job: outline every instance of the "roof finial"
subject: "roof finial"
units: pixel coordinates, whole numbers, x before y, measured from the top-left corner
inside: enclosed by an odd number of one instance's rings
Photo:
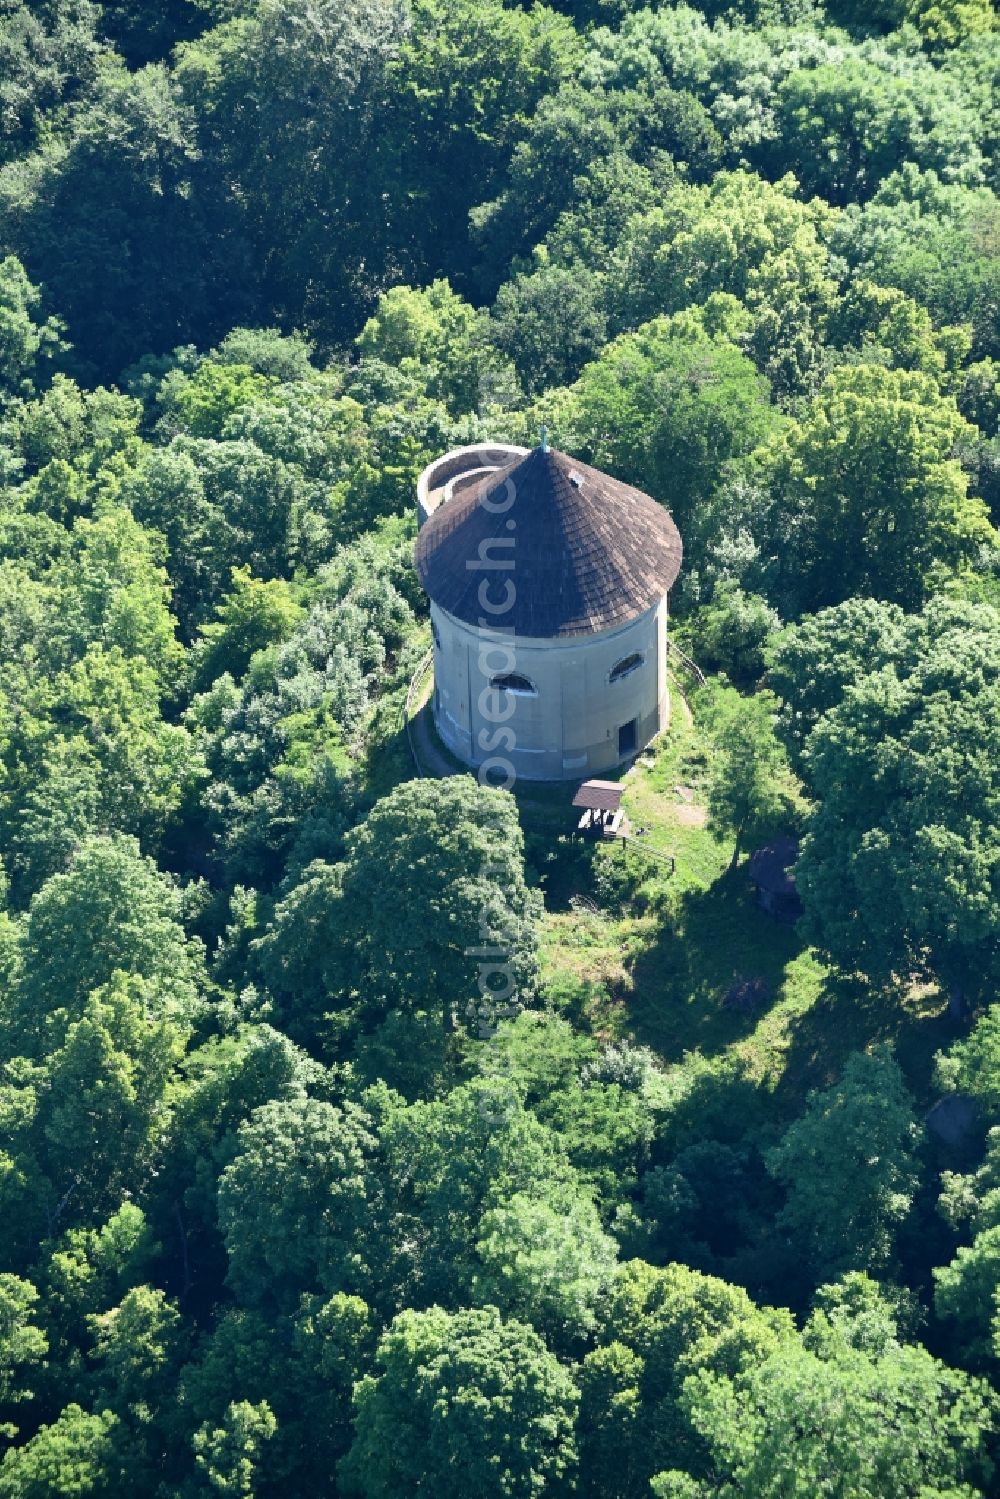
[[[550,451],[550,447],[548,439],[548,429],[543,423],[540,430],[540,446],[542,453],[546,454]]]

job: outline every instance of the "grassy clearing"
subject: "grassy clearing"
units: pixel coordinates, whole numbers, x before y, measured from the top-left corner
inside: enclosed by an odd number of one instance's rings
[[[623,804],[634,828],[647,827],[648,848],[674,858],[674,870],[646,855],[640,844],[583,846],[563,838],[550,846],[543,879],[548,907],[541,957],[547,990],[604,1036],[631,1036],[673,1065],[695,1050],[708,1059],[738,1059],[747,1078],[771,1095],[778,1114],[799,1112],[806,1092],[838,1078],[848,1054],[883,1039],[892,1041],[913,1091],[922,1102],[932,1098],[931,1059],[951,1036],[944,1000],[934,989],[884,995],[830,972],[794,928],[775,922],[757,906],[743,866],[729,870],[730,849],[718,843],[699,814],[710,763],[710,746],[681,704],[654,750],[626,776]],[[764,998],[747,1013],[724,1001],[740,980],[760,980]],[[573,892],[595,901],[605,913],[599,916],[569,906]]]
[[[623,806],[634,829],[646,828],[649,847],[676,860],[670,886],[672,891],[709,886],[726,870],[729,851],[723,848],[709,831],[704,812],[704,792],[710,768],[710,749],[695,725],[684,698],[675,692],[670,725],[654,746],[652,755],[644,756],[626,776]]]
[[[694,1050],[710,1061],[738,1060],[747,1081],[770,1096],[777,1117],[795,1115],[809,1089],[827,1085],[838,1077],[850,1052],[890,1039],[918,1101],[932,1101],[932,1056],[952,1038],[945,1002],[935,989],[884,995],[830,973],[794,928],[777,923],[758,908],[743,867],[729,871],[730,848],[717,842],[704,819],[704,797],[711,761],[711,745],[676,692],[671,724],[659,741],[623,776],[623,805],[633,829],[646,828],[645,836],[628,844],[584,842],[573,838],[572,786],[516,786],[530,871],[545,893],[546,914],[540,949],[545,989],[569,1016],[607,1040],[627,1036],[650,1047],[670,1066]],[[402,723],[408,679],[394,683],[380,706],[383,728],[369,763],[368,778],[381,791],[415,774]],[[765,997],[749,1014],[724,1002],[739,980],[761,980]],[[434,753],[456,771],[464,770],[441,742],[425,712]],[[420,697],[430,698],[430,676]],[[580,899],[601,908],[595,915]]]

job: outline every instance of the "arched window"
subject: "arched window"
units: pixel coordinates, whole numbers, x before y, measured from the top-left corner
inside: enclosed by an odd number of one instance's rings
[[[644,659],[643,654],[633,653],[617,662],[610,671],[609,681],[613,683],[623,679],[637,670],[642,666]]]
[[[537,695],[537,690],[534,684],[525,676],[515,672],[492,676],[490,683],[491,688],[522,695]]]
[[[431,627],[433,640],[436,647],[440,650],[441,648],[441,639],[436,624],[432,621]]]

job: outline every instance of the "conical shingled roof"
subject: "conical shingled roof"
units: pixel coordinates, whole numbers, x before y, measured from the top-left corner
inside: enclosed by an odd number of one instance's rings
[[[649,496],[551,448],[540,447],[439,507],[421,529],[416,545],[416,569],[425,591],[440,607],[468,624],[485,624],[528,637],[547,638],[575,636],[604,631],[633,619],[657,602],[678,577],[682,553],[681,536],[666,510]],[[513,582],[515,594],[511,608],[493,618],[485,615],[478,596],[482,580],[488,580],[488,598],[497,604],[505,598],[505,579]],[[466,566],[481,557],[493,564],[486,569]]]

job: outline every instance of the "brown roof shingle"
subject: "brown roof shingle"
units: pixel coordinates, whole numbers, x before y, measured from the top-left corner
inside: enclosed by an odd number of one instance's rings
[[[592,779],[582,783],[575,794],[571,806],[606,811],[617,811],[621,804],[624,788],[621,784],[598,779]]]
[[[553,449],[538,448],[439,508],[423,526],[416,544],[415,564],[423,587],[434,602],[466,623],[488,625],[529,637],[550,638],[605,631],[641,614],[669,590],[681,569],[682,538],[667,511],[649,496]],[[479,585],[486,578],[491,601],[505,598],[505,579],[513,582],[515,593],[510,609],[491,618],[479,603]],[[484,556],[492,566],[468,566]]]

